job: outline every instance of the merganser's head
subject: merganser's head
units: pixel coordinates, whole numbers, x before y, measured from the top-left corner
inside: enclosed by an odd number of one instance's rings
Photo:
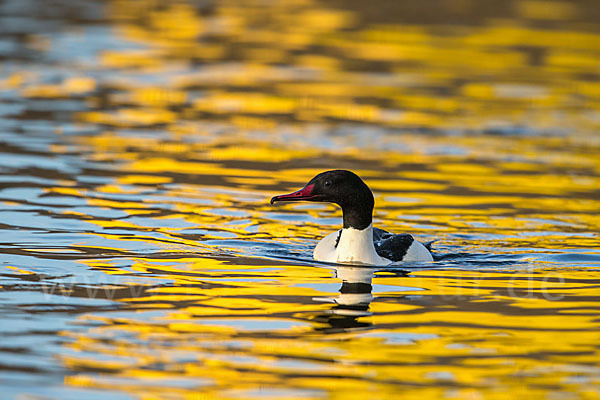
[[[344,228],[350,227],[361,230],[367,227],[371,224],[374,201],[372,193],[366,184],[357,175],[350,171],[344,170],[332,170],[318,174],[307,183],[305,187],[293,193],[275,196],[271,200],[271,204],[280,201],[302,201],[329,202],[337,204],[342,207],[344,218]]]

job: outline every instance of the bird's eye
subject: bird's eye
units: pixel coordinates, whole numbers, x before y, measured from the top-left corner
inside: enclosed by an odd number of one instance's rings
[[[324,186],[328,187],[332,185],[332,182],[330,181],[325,181],[324,184]]]

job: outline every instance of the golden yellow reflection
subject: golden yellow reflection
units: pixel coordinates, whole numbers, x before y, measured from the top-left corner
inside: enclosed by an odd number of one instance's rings
[[[67,345],[57,357],[66,370],[67,387],[110,390],[139,399],[237,399],[241,398],[314,399],[405,398],[410,399],[599,398],[598,242],[600,199],[600,87],[599,81],[600,35],[596,22],[588,20],[585,2],[531,0],[507,2],[508,15],[469,15],[476,2],[434,2],[458,20],[411,21],[403,2],[391,2],[384,7],[303,0],[279,2],[221,0],[216,2],[111,0],[107,17],[116,39],[128,44],[100,51],[93,69],[40,84],[34,72],[11,73],[0,80],[0,90],[15,91],[24,99],[38,102],[80,99],[88,107],[74,113],[73,127],[57,117],[56,133],[78,131],[51,147],[54,155],[81,156],[86,162],[67,161],[78,177],[56,179],[27,210],[60,199],[52,211],[57,219],[84,223],[69,249],[88,272],[103,274],[104,282],[60,286],[62,295],[93,298],[88,289],[111,302],[110,308],[78,310],[77,329],[62,329]],[[267,203],[272,194],[298,189],[317,173],[332,168],[352,169],[362,176],[376,194],[375,224],[390,231],[413,233],[447,257],[433,264],[382,270],[311,263],[311,250],[319,238],[339,228],[340,209],[328,204],[292,204],[278,208]],[[22,247],[22,254],[51,256],[65,249]],[[32,280],[36,274],[25,267],[8,266],[9,272]],[[52,45],[47,38],[34,36],[28,40],[35,49]],[[71,239],[71,226],[66,224],[59,233]],[[54,169],[34,177],[48,180]]]
[[[268,279],[260,268],[227,266],[227,271],[219,260],[201,259],[181,260],[172,277],[177,283],[145,292],[145,296],[122,300],[141,312],[148,306],[155,317],[134,316],[92,317],[97,327],[82,334],[72,333],[74,355],[63,357],[63,362],[79,373],[66,379],[68,385],[101,388],[115,388],[142,398],[149,396],[187,398],[199,395],[226,399],[233,391],[244,396],[281,390],[293,397],[308,390],[314,397],[345,396],[360,398],[377,393],[382,396],[437,397],[460,397],[467,393],[504,397],[519,393],[534,396],[552,390],[569,391],[582,396],[588,395],[587,385],[576,385],[577,379],[594,381],[598,353],[597,304],[586,300],[595,295],[597,283],[593,273],[552,268],[523,271],[474,271],[452,270],[417,271],[398,279],[385,272],[375,274],[373,270],[337,271],[337,279],[328,268],[274,266]],[[344,285],[361,283],[384,287],[387,291],[365,296],[329,293],[301,287],[310,282],[314,285],[335,283]],[[88,358],[84,354],[103,354],[102,359]],[[231,281],[232,272],[245,279]],[[174,380],[178,391],[171,391]],[[316,301],[329,298],[337,302]]]
[[[324,122],[335,120],[374,123],[385,126],[437,129],[502,129],[492,122],[498,119],[513,126],[527,125],[541,130],[576,129],[585,132],[598,128],[597,119],[584,110],[598,111],[596,80],[585,78],[597,75],[597,60],[600,53],[600,34],[590,29],[549,29],[530,24],[528,20],[553,21],[583,12],[567,2],[525,1],[515,4],[516,20],[477,26],[437,26],[375,23],[361,20],[360,13],[336,9],[308,1],[267,5],[248,1],[232,4],[226,1],[216,3],[208,16],[187,2],[174,2],[162,7],[153,2],[112,1],[110,11],[122,37],[147,45],[144,50],[106,51],[102,58],[105,67],[126,70],[143,68],[175,75],[167,87],[133,85],[112,100],[127,105],[116,112],[86,112],[81,117],[87,121],[117,126],[130,126],[136,121],[141,124],[175,124],[177,119],[171,108],[175,105],[186,105],[185,119],[196,116],[215,118],[233,114],[260,116],[270,115],[302,122]],[[49,86],[28,89],[28,95],[58,96],[64,89]],[[65,86],[82,91],[90,86],[89,81],[79,79]],[[184,67],[192,61],[204,61],[196,71],[188,71]],[[562,109],[560,117],[552,109]],[[368,73],[369,66],[378,73]]]

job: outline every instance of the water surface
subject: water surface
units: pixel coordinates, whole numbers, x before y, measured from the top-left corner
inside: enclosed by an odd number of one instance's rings
[[[17,0],[0,2],[0,359],[0,383],[5,397],[19,399],[144,399],[265,398],[288,399],[367,398],[598,398],[600,394],[599,218],[600,202],[600,15],[592,1],[427,2],[407,5],[385,2],[171,2],[160,5],[151,1],[38,2]],[[353,169],[371,186],[376,198],[375,225],[390,231],[414,233],[421,241],[433,241],[439,262],[399,264],[390,268],[339,266],[312,261],[312,249],[320,238],[340,227],[340,210],[326,204],[269,205],[270,196],[301,188],[315,173],[334,168]]]

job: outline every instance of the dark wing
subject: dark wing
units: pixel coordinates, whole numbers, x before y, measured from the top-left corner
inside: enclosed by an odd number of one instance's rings
[[[376,252],[379,256],[390,260],[394,262],[398,261],[402,261],[408,250],[414,241],[414,238],[409,234],[393,234],[378,228],[373,228],[373,239]]]
[[[373,227],[373,239],[375,243],[383,239],[393,236],[391,233],[379,228]]]

